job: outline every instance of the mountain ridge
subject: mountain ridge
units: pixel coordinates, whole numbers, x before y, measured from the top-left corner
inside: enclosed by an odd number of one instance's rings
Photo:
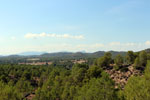
[[[54,57],[58,58],[65,57],[69,58],[67,57],[76,57],[74,58],[79,57],[84,58],[91,57],[89,58],[93,57],[91,58],[99,57],[103,56],[106,52],[109,52],[113,55],[111,56],[115,56],[119,54],[123,56],[126,56],[124,55],[128,52],[126,51],[114,51],[110,50],[112,51],[98,51],[91,53],[79,51],[80,52],[72,52],[66,51],[50,53],[46,52],[38,52],[34,51],[24,52],[18,54],[3,56],[4,55],[0,55],[0,58],[4,58],[11,57],[9,58],[18,57],[37,57],[41,58],[44,57],[44,58],[48,57],[52,58],[51,57],[53,58]],[[150,52],[150,48],[144,50],[147,52]],[[143,51],[142,49],[141,51]]]

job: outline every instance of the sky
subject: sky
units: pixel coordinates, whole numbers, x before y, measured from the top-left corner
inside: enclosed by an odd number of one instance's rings
[[[34,51],[54,52],[69,51],[73,52],[84,51],[88,52],[103,51],[108,51],[112,50],[119,51],[126,51],[130,50],[137,51],[145,49],[150,47],[150,0],[0,0],[0,51],[0,55],[4,55],[15,54],[23,52]]]

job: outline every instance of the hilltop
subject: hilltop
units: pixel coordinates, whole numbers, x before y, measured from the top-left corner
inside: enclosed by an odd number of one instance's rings
[[[93,53],[79,52],[59,52],[53,53],[37,52],[27,52],[13,55],[5,56],[0,56],[0,63],[15,63],[29,61],[26,59],[34,58],[38,58],[40,62],[43,61],[41,62],[45,61],[43,62],[47,61],[62,60],[72,60],[77,59],[75,60],[84,59],[95,59],[102,56],[107,52],[104,51],[98,51]],[[126,52],[108,51],[112,54],[113,58],[114,57],[119,54],[123,56],[125,56]]]

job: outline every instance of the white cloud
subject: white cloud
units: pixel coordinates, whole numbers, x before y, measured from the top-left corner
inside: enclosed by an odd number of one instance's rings
[[[150,46],[150,41],[146,41],[145,44],[145,45]]]
[[[87,48],[97,48],[104,47],[104,44],[100,43],[96,43],[94,44],[81,44],[76,46],[79,48],[84,48],[82,47]]]
[[[82,43],[78,44],[66,43],[54,43],[38,44],[36,45],[31,43],[31,44],[26,43],[28,44],[24,45],[26,44],[19,44],[18,46],[10,45],[12,46],[8,45],[10,46],[4,45],[3,47],[3,44],[1,50],[0,48],[0,53],[3,54],[10,54],[14,53],[15,54],[20,52],[33,51],[40,51],[53,52],[68,51],[72,52],[83,51],[83,50],[87,52],[105,51],[111,51],[109,50],[118,51],[127,51],[129,50],[138,51],[146,49],[150,47],[150,41],[145,41],[147,42],[136,43],[132,42],[126,43],[118,42],[104,43],[106,44],[100,43],[96,43],[86,44]],[[42,37],[45,37],[45,35],[43,34],[39,35]],[[67,35],[66,37],[68,37]],[[55,35],[54,36],[55,38]]]
[[[11,39],[12,40],[16,40],[16,37],[12,36]]]
[[[28,33],[23,37],[28,38],[37,38],[44,37],[57,38],[64,38],[77,39],[84,39],[84,36],[82,35],[77,35],[63,34],[59,34],[51,33],[53,34],[43,33],[38,34],[32,33]]]
[[[52,44],[47,44],[39,46],[29,46],[30,50],[30,51],[34,51],[38,50],[43,51],[53,52],[66,51],[71,51],[73,52],[82,51],[84,50],[88,52],[104,51],[111,51],[109,50],[120,51],[126,51],[130,50],[137,51],[143,50],[147,48],[149,48],[144,44],[146,43],[131,43],[133,42],[129,43],[113,42],[109,43],[105,43],[107,44],[100,43],[86,44],[73,44],[69,43],[68,45],[68,43]],[[26,50],[25,48],[24,50]],[[31,47],[33,48],[30,48]]]
[[[127,43],[124,45],[129,46],[135,46],[137,44],[135,43]]]
[[[104,47],[104,44],[100,43],[95,43],[97,44],[94,44],[91,46],[95,48]]]
[[[122,44],[119,42],[112,42],[108,44],[111,46],[118,46]]]

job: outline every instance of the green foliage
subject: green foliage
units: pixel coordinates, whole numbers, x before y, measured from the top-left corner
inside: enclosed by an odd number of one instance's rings
[[[122,66],[124,61],[123,57],[121,55],[117,55],[115,58],[114,63],[115,61],[115,69],[117,69],[118,70],[120,66]]]
[[[132,77],[128,82],[128,83],[125,88],[124,93],[126,100],[149,100],[150,98],[150,81],[145,79],[144,77]]]
[[[118,71],[120,68],[119,66],[115,65],[113,68]]]
[[[102,57],[96,60],[94,66],[93,64],[92,66],[90,61],[90,65],[86,64],[75,64],[72,66],[70,66],[69,62],[65,63],[64,62],[62,66],[57,63],[54,67],[54,65],[48,66],[42,66],[20,65],[11,65],[13,64],[0,65],[0,100],[26,100],[26,96],[27,96],[32,93],[35,93],[35,98],[34,96],[33,100],[150,100],[150,61],[147,62],[148,58],[149,60],[147,53],[143,51],[139,53],[134,53],[130,51],[129,51],[127,55],[128,64],[132,64],[134,60],[135,58],[135,60],[134,64],[135,68],[143,67],[145,70],[143,76],[134,76],[130,78],[129,79],[123,90],[119,89],[115,89],[115,85],[111,78],[110,77],[104,70],[111,68],[112,65],[113,67],[113,60],[116,65],[114,68],[118,70],[125,72],[129,69],[124,65],[124,60],[122,56],[118,55],[113,59],[112,58],[110,53],[107,53]],[[147,64],[146,68],[145,67],[146,63]],[[67,65],[68,63],[68,67],[66,67]]]
[[[32,87],[30,82],[24,79],[20,79],[16,84],[16,86],[15,86],[19,92],[24,93],[32,92],[33,91],[33,87]]]
[[[144,76],[131,77],[128,82],[126,86],[125,85],[124,94],[125,100],[150,100],[150,61],[148,61],[147,67],[146,67]]]
[[[148,60],[147,63],[147,65],[145,69],[145,73],[144,74],[146,79],[149,80],[150,80],[150,60]]]
[[[134,64],[134,68],[137,69],[141,67],[141,65],[139,57],[138,56],[135,60]]]
[[[96,78],[101,77],[102,69],[99,67],[94,65],[92,66],[87,70],[87,74],[89,78]]]
[[[128,51],[126,55],[126,63],[129,64],[133,64],[136,56],[135,55],[133,51]]]
[[[139,69],[140,68],[144,68],[146,66],[147,62],[147,53],[145,51],[141,51],[139,54],[139,55],[135,60],[134,64],[134,68]]]
[[[49,77],[46,83],[43,84],[42,88],[38,88],[37,92],[36,90],[36,95],[35,100],[54,100],[58,99],[65,100],[83,100],[84,97],[85,99],[86,100],[104,100],[102,99],[109,100],[113,100],[117,98],[114,87],[114,83],[109,77],[100,67],[96,66],[92,66],[88,67],[86,65],[82,65],[79,64],[75,65],[74,65],[71,71],[71,74],[69,75],[63,74],[64,76],[61,74],[64,73],[65,69],[63,70],[53,69],[57,74],[53,73],[55,72],[53,71],[49,74]]]
[[[146,66],[147,62],[147,53],[145,51],[141,51],[143,52],[140,52],[139,57],[139,59],[141,66]]]
[[[116,99],[115,95],[114,84],[112,80],[110,80],[108,76],[103,76],[100,78],[96,78],[98,79],[94,78],[92,79],[87,83],[83,86],[79,92],[77,97],[74,97],[78,100],[114,100]]]
[[[1,98],[0,100],[10,100],[11,97],[11,100],[20,100],[27,94],[33,92],[33,89],[37,88],[38,84],[38,83],[39,82],[34,79],[39,77],[40,75],[41,77],[42,72],[45,72],[46,73],[45,67],[38,66],[22,65],[0,65],[0,82],[1,86],[2,86],[0,90],[1,90],[0,97]],[[2,85],[3,83],[3,87]]]
[[[97,65],[102,68],[106,68],[111,64],[112,60],[112,58],[110,57],[112,57],[111,53],[107,52],[109,53],[105,53],[105,55],[97,60]]]
[[[72,72],[72,78],[75,83],[75,84],[79,84],[82,83],[83,80],[85,76],[87,71],[85,70],[87,69],[81,68],[77,69],[73,69]]]
[[[147,53],[147,60],[150,60],[150,53]]]
[[[20,100],[21,99],[21,95],[20,92],[15,89],[15,87],[7,85],[0,81],[0,100],[11,100],[9,99],[14,100]]]

